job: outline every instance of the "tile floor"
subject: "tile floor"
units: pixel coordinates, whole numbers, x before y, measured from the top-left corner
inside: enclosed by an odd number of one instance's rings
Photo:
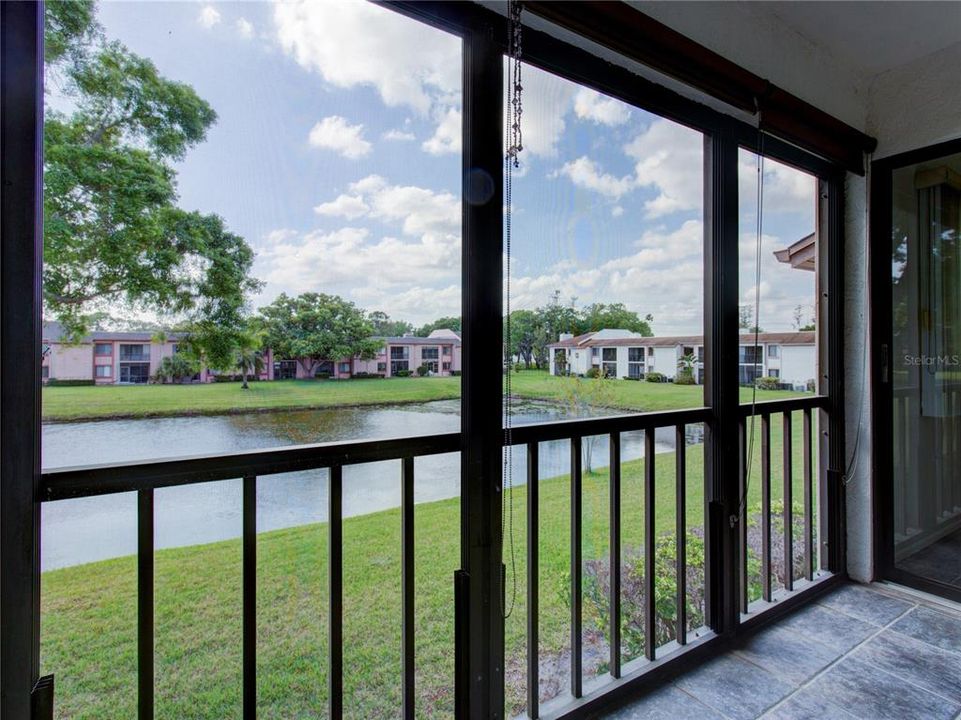
[[[758,717],[773,720],[940,720],[961,719],[961,605],[940,604],[890,586],[848,584],[754,635],[741,646],[677,678],[673,682],[606,716],[607,720],[751,720]]]

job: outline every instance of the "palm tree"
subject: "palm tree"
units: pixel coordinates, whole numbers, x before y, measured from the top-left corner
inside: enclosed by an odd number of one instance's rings
[[[678,384],[694,384],[694,369],[697,363],[697,355],[692,352],[681,356],[678,360],[677,364],[679,369],[678,377],[675,382]]]
[[[263,367],[262,347],[263,343],[263,333],[255,329],[249,329],[239,334],[237,340],[236,356],[237,362],[235,367],[242,372],[243,378],[242,389],[249,389],[248,380],[248,374],[257,374]]]

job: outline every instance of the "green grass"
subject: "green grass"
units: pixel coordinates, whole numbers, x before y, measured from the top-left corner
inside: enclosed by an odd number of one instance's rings
[[[460,394],[461,377],[446,378],[410,378],[252,382],[248,390],[240,390],[240,383],[217,383],[198,385],[176,385],[43,387],[43,420],[48,421],[75,421],[96,419],[228,414],[275,410],[297,410],[346,406],[411,403],[457,398]],[[704,387],[615,380],[614,408],[633,411],[652,411],[702,406]],[[562,400],[567,379],[552,377],[545,372],[525,371],[511,375],[513,395],[529,399]],[[757,400],[786,398],[798,393],[757,390]],[[741,388],[741,402],[750,402],[751,388]]]
[[[239,717],[241,696],[241,552],[239,540],[156,552],[156,717],[181,720]],[[132,556],[43,573],[42,582],[42,671],[57,674],[57,718],[124,719],[136,716],[136,561]],[[326,713],[327,594],[326,525],[319,524],[260,534],[258,543],[258,702],[262,718],[324,717]],[[356,718],[393,718],[400,703],[400,515],[397,509],[347,519],[344,523],[345,715]],[[455,499],[416,505],[416,627],[417,703],[420,717],[453,716],[453,572],[459,564],[459,502]],[[562,477],[541,481],[540,526],[540,623],[542,656],[561,653],[568,644],[567,573],[569,562],[569,480]],[[526,488],[514,491],[517,606],[506,624],[508,678],[523,678],[526,575]],[[584,559],[603,557],[608,549],[607,471],[602,469],[584,477]],[[639,547],[643,525],[642,460],[623,464],[622,524],[625,547]],[[670,533],[674,523],[674,453],[656,455],[656,522],[659,533]],[[703,525],[703,445],[687,448],[689,528]],[[800,498],[801,414],[795,413],[793,438],[795,498]],[[522,679],[508,683],[509,707],[520,710],[524,691]],[[750,503],[759,501],[759,444],[755,444]],[[772,425],[772,458],[781,458],[780,424]],[[773,472],[773,498],[780,497],[781,473]]]
[[[649,412],[685,408],[699,407],[705,405],[703,385],[676,385],[672,383],[651,383],[643,381],[616,380],[613,407],[624,410]],[[551,376],[546,371],[518,371],[511,376],[512,393],[518,397],[563,401],[565,378]],[[758,390],[756,394],[757,401],[783,399],[808,393],[777,390]],[[742,387],[740,391],[742,404],[752,400],[752,388]]]
[[[269,410],[295,410],[331,407],[422,402],[455,398],[460,396],[460,377],[445,378],[410,378],[252,382],[247,390],[242,390],[239,383],[215,383],[195,385],[166,385],[55,387],[42,388],[43,420],[48,421],[84,420],[123,417],[128,418],[241,413]]]

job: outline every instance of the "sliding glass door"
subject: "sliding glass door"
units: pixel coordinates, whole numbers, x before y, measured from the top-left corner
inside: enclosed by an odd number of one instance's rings
[[[946,595],[961,595],[961,246],[961,147],[947,147],[905,156],[890,169],[890,241],[889,252],[890,314],[889,319],[890,351],[882,350],[883,379],[890,387],[889,417],[885,420],[890,430],[890,482],[884,495],[887,512],[887,572],[894,577]]]

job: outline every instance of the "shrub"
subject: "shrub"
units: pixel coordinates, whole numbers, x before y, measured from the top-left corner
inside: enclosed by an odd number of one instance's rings
[[[760,377],[755,380],[755,384],[758,389],[767,390],[776,390],[780,389],[780,379],[775,377],[766,376],[764,377]]]
[[[357,372],[352,375],[351,378],[364,379],[368,379],[385,378],[384,374],[377,373],[361,372]]]
[[[585,374],[585,378],[596,379],[601,376],[601,372],[599,368],[590,368]]]
[[[651,372],[646,374],[645,379],[646,382],[657,383],[661,383],[666,382],[666,377],[663,373],[657,372]]]
[[[411,375],[411,371],[409,370],[399,370],[392,374],[396,377],[410,377]]]
[[[685,368],[680,370],[675,378],[674,383],[678,385],[694,385],[695,383],[693,372],[689,369]]]
[[[461,375],[461,371],[451,371],[450,375],[456,377],[462,376]]]
[[[167,382],[178,383],[191,378],[200,371],[200,363],[185,353],[177,353],[162,359],[157,370],[151,379],[156,382]]]
[[[418,367],[416,371],[418,376],[423,377],[429,374],[429,367],[425,364],[423,364]]]
[[[319,371],[314,374],[314,378],[322,380],[331,378],[331,373],[326,371]]]
[[[47,383],[48,386],[73,387],[78,386],[91,386],[95,385],[95,381],[92,379],[64,379],[50,378]]]

